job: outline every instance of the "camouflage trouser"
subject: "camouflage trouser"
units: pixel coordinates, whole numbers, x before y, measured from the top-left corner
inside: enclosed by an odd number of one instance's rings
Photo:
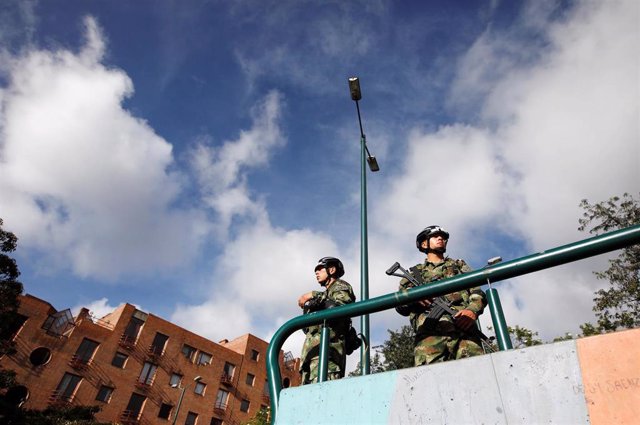
[[[321,333],[317,331],[313,331],[307,332],[301,355],[302,363],[300,368],[300,372],[302,376],[302,385],[318,381],[318,369]],[[332,331],[329,343],[328,354],[327,379],[339,379],[343,377],[346,363],[345,342],[344,337],[340,337]]]
[[[302,376],[302,385],[318,382],[319,366],[319,357],[313,357],[308,363],[304,363],[301,367],[300,372]],[[328,363],[327,374],[327,380],[334,380],[344,378],[344,365],[341,366],[336,363],[330,358]]]
[[[414,364],[417,366],[439,362],[469,357],[484,354],[481,341],[479,339],[471,337],[455,332],[445,335],[432,335],[424,337],[420,339],[416,338],[416,342],[414,350]]]

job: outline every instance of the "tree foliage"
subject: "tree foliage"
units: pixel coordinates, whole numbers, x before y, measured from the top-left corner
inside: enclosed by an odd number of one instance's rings
[[[526,328],[517,325],[514,327],[507,327],[512,342],[513,348],[521,348],[544,344],[541,339],[537,338],[538,332],[533,331]]]
[[[594,272],[597,278],[609,282],[609,288],[598,290],[595,294],[593,311],[597,314],[597,326],[586,323],[581,326],[584,336],[613,331],[622,328],[634,328],[640,326],[640,245],[633,245],[623,249],[616,259],[609,260],[609,268],[600,272]],[[621,197],[614,196],[607,201],[591,204],[585,199],[581,201],[580,206],[585,210],[582,217],[579,221],[579,230],[595,234],[626,228],[640,223],[640,203],[630,195],[626,193]]]
[[[411,326],[406,325],[401,327],[398,331],[387,330],[389,337],[382,345],[372,347],[376,352],[372,359],[371,357],[370,371],[372,374],[387,371],[406,368],[414,366],[414,355],[413,351],[415,334]],[[360,376],[360,362],[356,370],[350,373],[349,376]]]
[[[389,334],[389,339],[384,342],[381,348],[381,352],[384,357],[384,370],[393,370],[413,367],[414,363],[414,351],[415,333],[412,327],[408,325],[404,325],[398,331],[386,330]]]
[[[256,414],[254,417],[252,417],[249,421],[244,423],[243,425],[269,425],[270,423],[270,417],[269,408],[261,408]]]
[[[6,425],[107,425],[107,423],[103,423],[96,421],[94,415],[100,411],[100,407],[96,406],[69,406],[71,407],[53,408],[48,408],[42,411],[36,410],[24,410],[18,409],[9,416],[4,418]]]
[[[19,302],[19,297],[23,290],[22,284],[17,280],[20,274],[16,261],[6,254],[15,251],[17,244],[17,238],[13,233],[6,231],[2,228],[3,221],[0,217],[0,358],[4,355],[11,354],[15,352],[14,344],[12,340],[14,332],[20,321],[20,317],[17,313]],[[12,371],[0,369],[0,388],[7,388],[15,384],[15,373]]]
[[[379,352],[375,352],[374,356],[370,360],[370,373],[373,374],[385,371],[385,367],[382,360]],[[348,373],[348,377],[361,376],[361,362],[358,362],[356,369]],[[373,349],[380,347],[381,346],[377,346]]]
[[[9,341],[13,335],[14,325],[19,304],[19,297],[23,290],[23,286],[17,279],[20,274],[16,261],[6,254],[15,251],[17,244],[17,237],[12,233],[2,229],[3,221],[0,217],[0,339],[3,341]],[[0,350],[8,350],[9,346],[4,343]],[[6,354],[8,351],[0,351],[0,356]]]

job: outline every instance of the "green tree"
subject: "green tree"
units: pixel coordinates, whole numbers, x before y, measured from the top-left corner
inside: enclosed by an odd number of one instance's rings
[[[386,371],[380,355],[377,351],[374,355],[370,360],[370,373],[373,374]],[[362,363],[358,362],[356,369],[348,373],[348,377],[361,376],[361,364]],[[371,347],[375,349],[381,346]]]
[[[598,279],[609,281],[609,288],[598,290],[595,294],[593,311],[597,314],[597,326],[586,323],[581,326],[584,336],[613,331],[622,328],[634,328],[640,326],[640,245],[636,244],[623,249],[616,259],[609,260],[609,268],[604,271],[594,273]],[[615,196],[606,201],[591,204],[585,199],[581,201],[580,206],[585,210],[582,217],[579,221],[579,230],[584,231],[588,229],[589,233],[596,234],[626,228],[640,223],[640,202],[625,192],[622,198]]]
[[[96,422],[94,415],[101,410],[99,406],[73,406],[72,407],[54,408],[48,408],[42,411],[34,410],[19,410],[10,417],[6,418],[4,423],[8,425],[109,425],[106,423]]]
[[[413,367],[414,363],[414,342],[415,334],[411,326],[405,324],[397,331],[387,330],[389,337],[383,344],[373,347],[374,350],[378,350],[371,360],[370,373],[378,373],[380,372]],[[349,372],[349,376],[360,376],[360,362],[355,371]]]
[[[552,342],[558,342],[562,341],[573,340],[574,338],[574,337],[571,333],[567,332],[564,334],[566,335],[555,337]]]
[[[544,344],[541,339],[537,338],[538,332],[535,332],[523,327],[517,325],[513,327],[508,326],[508,331],[512,342],[513,348],[521,348]]]
[[[269,410],[268,408],[261,408],[256,414],[255,416],[251,418],[248,422],[244,423],[243,425],[270,425]]]
[[[384,342],[381,348],[381,352],[384,357],[384,370],[394,370],[406,368],[414,366],[414,347],[415,333],[412,327],[408,325],[403,325],[398,331],[386,330],[389,334],[389,339]]]
[[[507,329],[513,348],[516,349],[543,344],[543,341],[537,337],[538,333],[527,328],[516,325],[515,327],[508,326]],[[500,349],[495,341],[491,346],[496,352]],[[487,330],[493,331],[493,326],[487,326]],[[560,337],[553,340],[555,341],[564,339],[564,337]]]
[[[12,339],[15,332],[20,323],[20,317],[17,312],[19,304],[19,297],[22,293],[23,289],[23,285],[17,280],[20,274],[16,261],[6,254],[15,251],[17,244],[17,238],[13,233],[6,231],[2,228],[3,221],[0,217],[0,357],[16,353]],[[0,388],[7,388],[15,384],[15,373],[12,371],[0,369]]]

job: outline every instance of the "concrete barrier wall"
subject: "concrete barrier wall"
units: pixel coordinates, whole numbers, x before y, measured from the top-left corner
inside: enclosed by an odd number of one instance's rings
[[[547,423],[570,424],[640,424],[640,329],[498,353],[463,360],[317,384],[282,390],[277,424],[488,424],[536,424]]]

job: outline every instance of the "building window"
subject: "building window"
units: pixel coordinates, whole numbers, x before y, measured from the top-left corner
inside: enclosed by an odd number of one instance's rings
[[[7,407],[12,406],[10,407],[18,408],[22,407],[25,402],[29,399],[30,395],[29,390],[25,386],[17,385],[12,387],[7,390],[3,397],[3,410]]]
[[[67,401],[71,401],[76,390],[82,378],[76,375],[68,373],[65,373],[58,386],[56,389],[56,398]]]
[[[16,313],[12,313],[13,318],[14,320],[9,323],[3,323],[5,335],[6,335],[8,340],[12,340],[18,333],[22,328],[28,317],[21,314]]]
[[[126,410],[122,414],[122,418],[126,420],[138,420],[143,409],[147,397],[136,393],[132,393],[131,397],[127,405]]]
[[[172,411],[173,407],[172,405],[164,403],[162,403],[158,414],[158,417],[162,419],[169,419]]]
[[[229,379],[233,378],[235,367],[234,365],[228,362],[225,362],[224,371],[224,375]]]
[[[182,348],[182,354],[191,362],[193,362],[193,359],[196,352],[195,348],[186,344],[184,344]]]
[[[198,353],[197,360],[197,365],[206,365],[210,364],[212,359],[212,355],[202,351]]]
[[[223,421],[220,419],[215,417],[211,419],[210,425],[223,425]]]
[[[183,376],[179,374],[175,373],[172,373],[169,384],[171,387],[175,387],[177,388],[179,387]]]
[[[106,386],[101,386],[97,394],[96,399],[96,400],[108,403],[110,399],[113,392],[114,388],[113,388]]]
[[[249,400],[243,399],[241,402],[240,406],[240,410],[243,412],[248,412],[249,410],[250,403]]]
[[[196,413],[192,412],[188,412],[187,417],[185,421],[185,425],[196,425],[198,416]]]
[[[45,347],[38,347],[32,351],[29,357],[30,362],[34,366],[41,366],[46,364],[50,361],[51,357],[51,350]]]
[[[116,352],[113,359],[111,364],[116,367],[123,369],[124,369],[128,356],[122,353],[118,352]]]
[[[226,390],[219,389],[214,407],[215,409],[219,409],[226,410],[228,400],[229,392],[225,391]]]
[[[256,361],[258,361],[260,353],[257,350],[253,349],[251,351],[251,360]]]
[[[195,383],[194,392],[199,395],[204,395],[205,387],[206,389],[206,384],[199,381]]]
[[[74,356],[75,360],[83,363],[87,363],[92,359],[93,355],[99,344],[99,343],[86,338],[84,338],[81,343],[76,352]]]
[[[167,341],[169,337],[165,335],[158,332],[155,336],[153,341],[149,349],[150,353],[156,355],[161,356],[164,352]]]
[[[49,315],[42,327],[48,334],[56,336],[68,335],[71,329],[75,326],[75,322],[72,314],[69,308],[65,310]],[[18,328],[16,332],[20,329]]]
[[[146,385],[151,385],[153,382],[156,370],[157,370],[157,365],[147,362],[145,362],[138,380],[138,382],[142,383]]]
[[[140,330],[144,324],[146,320],[146,314],[138,310],[136,310],[132,316],[124,332],[123,337],[123,341],[128,343],[135,344],[139,334]]]
[[[246,380],[247,381],[245,381],[247,385],[252,386],[254,385],[255,377],[256,376],[250,373],[247,373]]]

